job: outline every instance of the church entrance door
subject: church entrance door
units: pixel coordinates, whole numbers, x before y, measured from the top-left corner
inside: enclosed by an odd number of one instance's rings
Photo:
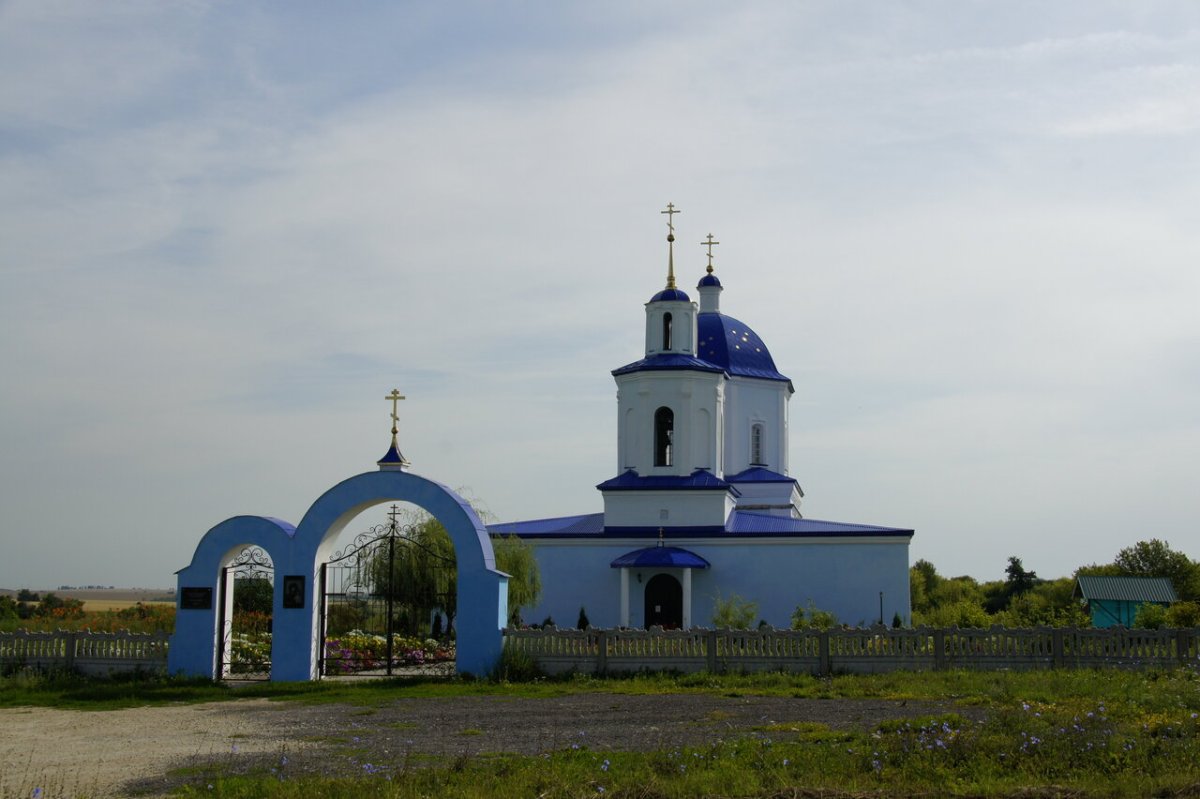
[[[657,574],[647,582],[645,590],[645,612],[644,616],[646,628],[657,625],[667,629],[677,629],[683,626],[683,587],[676,578],[668,574]]]

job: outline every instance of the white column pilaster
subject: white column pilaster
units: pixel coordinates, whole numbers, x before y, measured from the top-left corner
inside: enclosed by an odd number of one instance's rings
[[[682,628],[686,630],[692,627],[692,568],[683,568],[682,595],[683,603],[682,614]]]
[[[620,572],[620,609],[619,622],[618,626],[625,627],[629,627],[629,567],[621,567]]]

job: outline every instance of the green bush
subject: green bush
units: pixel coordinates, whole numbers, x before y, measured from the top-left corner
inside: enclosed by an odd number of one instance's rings
[[[1144,603],[1138,606],[1133,623],[1133,628],[1150,629],[1160,629],[1167,626],[1168,609],[1161,605],[1153,603]]]
[[[807,607],[797,606],[791,617],[791,627],[796,630],[810,628],[825,630],[835,627],[838,623],[837,616],[832,612],[819,609],[810,601]]]
[[[494,682],[529,682],[544,676],[531,655],[525,651],[506,645],[488,677]]]
[[[722,598],[719,593],[714,599],[713,624],[718,629],[748,630],[758,613],[758,603],[745,600],[736,593],[732,593],[726,598]]]

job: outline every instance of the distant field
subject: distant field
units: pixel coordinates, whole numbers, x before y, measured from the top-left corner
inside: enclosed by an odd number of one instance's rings
[[[82,601],[86,611],[120,610],[138,603],[149,604],[159,603],[174,604],[175,600],[173,592],[165,589],[116,588],[112,589],[31,589],[40,596],[51,593],[63,598],[72,598]],[[5,590],[0,593],[15,595],[17,591]]]
[[[115,599],[82,599],[85,611],[97,611],[122,610],[132,606],[140,602],[145,605],[174,605],[173,600],[133,600],[127,599],[123,600]]]

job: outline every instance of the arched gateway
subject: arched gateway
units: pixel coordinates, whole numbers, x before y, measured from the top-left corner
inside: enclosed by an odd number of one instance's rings
[[[273,631],[271,649],[271,679],[278,681],[315,680],[318,674],[319,636],[320,565],[328,560],[339,534],[352,519],[371,506],[398,501],[409,502],[423,508],[444,525],[453,542],[457,564],[457,671],[482,675],[491,669],[501,653],[503,628],[507,617],[507,576],[495,568],[493,551],[486,528],[468,503],[448,487],[406,471],[407,463],[397,451],[394,438],[392,448],[379,463],[380,471],[353,476],[330,489],[312,504],[297,528],[273,517],[237,516],[216,525],[203,536],[189,565],[178,573],[176,628],[169,649],[168,666],[170,673],[218,678],[226,642],[217,620],[231,615],[232,591],[223,590],[226,568],[247,546],[261,548],[274,564]]]

